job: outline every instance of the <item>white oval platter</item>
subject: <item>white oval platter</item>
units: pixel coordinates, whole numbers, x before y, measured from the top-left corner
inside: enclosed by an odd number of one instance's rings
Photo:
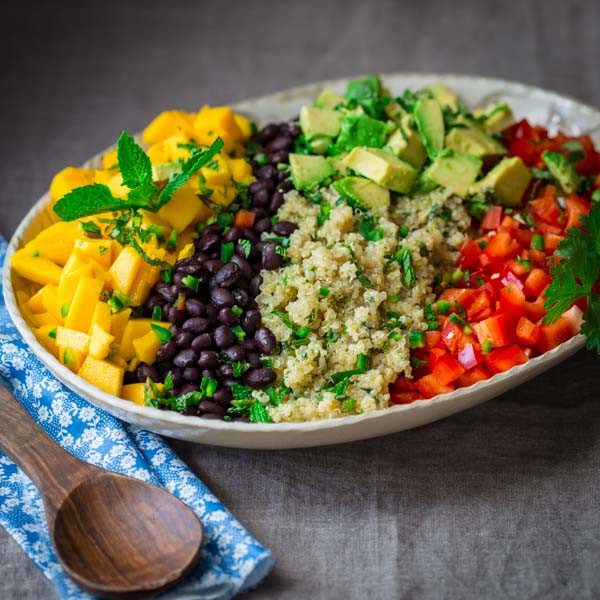
[[[462,411],[495,397],[543,372],[564,360],[584,346],[584,337],[579,335],[543,355],[483,382],[431,399],[371,412],[362,415],[302,423],[256,424],[232,423],[204,419],[138,405],[101,391],[76,375],[60,363],[40,345],[19,313],[15,299],[9,257],[41,229],[42,216],[50,198],[46,193],[32,208],[17,229],[9,244],[2,275],[6,304],[12,318],[27,344],[44,365],[72,390],[92,403],[123,420],[166,436],[194,442],[223,446],[253,449],[281,449],[335,444],[379,436],[420,426]],[[395,73],[382,76],[384,85],[396,95],[408,88],[416,89],[436,82],[445,84],[457,93],[471,107],[482,106],[494,101],[507,101],[518,119],[525,117],[554,131],[560,129],[571,134],[590,133],[596,144],[600,144],[600,112],[571,98],[538,88],[496,79],[444,74]],[[260,126],[272,121],[282,121],[296,116],[301,106],[312,102],[318,93],[326,87],[342,94],[348,79],[337,79],[298,87],[266,96],[237,103],[233,108],[251,117]],[[98,166],[99,155],[89,161],[86,166]]]

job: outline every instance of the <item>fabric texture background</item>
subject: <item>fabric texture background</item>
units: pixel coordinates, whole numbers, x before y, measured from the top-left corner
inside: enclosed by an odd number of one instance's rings
[[[248,599],[448,599],[592,599],[600,597],[600,482],[600,360],[582,351],[554,370],[475,409],[415,430],[349,445],[290,451],[245,451],[172,442],[174,449],[250,531],[273,551],[277,567]],[[353,2],[338,0],[219,2],[215,0],[29,3],[8,0],[2,7],[0,39],[3,89],[0,95],[0,232],[8,237],[31,204],[45,191],[53,174],[67,164],[78,164],[115,141],[122,129],[137,131],[162,109],[235,101],[316,80],[372,72],[399,71],[460,72],[512,79],[553,89],[600,107],[600,78],[598,74],[600,3],[594,1],[529,0],[511,3],[495,0]],[[54,599],[52,587],[6,532],[0,528],[0,596],[6,600]]]

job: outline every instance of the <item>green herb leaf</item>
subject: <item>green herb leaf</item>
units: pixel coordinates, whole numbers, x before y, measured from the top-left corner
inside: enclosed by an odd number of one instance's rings
[[[173,337],[173,333],[169,330],[165,328],[154,323],[150,323],[151,327],[154,332],[157,336],[162,344],[169,342]]]
[[[250,405],[248,417],[252,423],[271,423],[272,420],[264,406],[257,400]]]
[[[132,190],[139,188],[145,188],[149,183],[152,184],[152,169],[150,160],[142,148],[138,145],[133,137],[124,130],[118,140],[117,149],[118,165],[124,185]]]

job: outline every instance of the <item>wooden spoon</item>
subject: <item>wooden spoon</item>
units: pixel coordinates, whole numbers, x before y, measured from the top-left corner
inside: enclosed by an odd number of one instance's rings
[[[200,556],[202,538],[202,526],[195,513],[186,505],[166,490],[133,478],[106,471],[81,461],[60,447],[39,428],[21,405],[4,387],[0,386],[0,446],[29,476],[42,494],[50,534],[58,557],[68,575],[89,594],[106,598],[144,597],[169,587],[187,574]]]

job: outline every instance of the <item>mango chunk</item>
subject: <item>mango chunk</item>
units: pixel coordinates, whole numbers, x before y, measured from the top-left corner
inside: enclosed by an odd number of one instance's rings
[[[188,136],[191,136],[193,132],[192,124],[194,116],[179,110],[171,110],[160,113],[144,130],[142,136],[144,142],[150,146],[166,139],[178,133],[183,133]]]
[[[60,306],[71,303],[78,285],[82,277],[86,277],[93,278],[93,274],[91,269],[88,265],[67,274],[63,273],[60,279],[58,287],[58,299]]]
[[[43,287],[42,287],[28,300],[27,305],[30,310],[34,313],[44,313],[44,308],[42,303]]]
[[[131,360],[136,354],[134,343],[134,340],[141,338],[152,331],[150,324],[154,323],[164,328],[168,329],[171,325],[169,322],[157,322],[150,319],[132,319],[127,322],[120,343],[118,354],[125,360]]]
[[[228,160],[229,170],[232,178],[239,183],[248,183],[255,179],[252,174],[252,168],[248,161],[242,158],[232,158]]]
[[[37,339],[44,348],[57,358],[59,357],[59,351],[58,346],[56,343],[56,325],[52,324],[47,324],[33,330]]]
[[[197,191],[188,183],[180,188],[174,193],[169,202],[160,209],[157,214],[162,219],[166,221],[174,228],[181,232],[196,220],[201,220],[207,218],[211,213],[210,209],[196,195]]]
[[[24,278],[39,284],[44,285],[49,283],[54,284],[58,284],[62,272],[61,268],[53,262],[41,256],[31,256],[26,249],[20,249],[11,258],[12,265],[15,271]]]
[[[121,393],[124,370],[120,367],[103,360],[99,360],[89,356],[84,361],[78,372],[80,376],[107,393],[117,395]]]
[[[57,345],[59,350],[59,359],[62,364],[66,366],[75,373],[78,372],[86,359],[86,354],[78,350],[68,347]]]
[[[136,383],[132,384],[127,384],[122,387],[121,396],[124,399],[133,402],[142,406],[146,406],[144,399],[145,383]],[[164,385],[159,383],[160,384],[156,384],[159,391],[162,391]]]
[[[133,340],[133,344],[136,357],[140,362],[144,362],[151,365],[155,360],[156,354],[160,346],[160,340],[154,331],[151,330],[143,336]]]
[[[96,324],[92,326],[91,336],[89,344],[89,356],[98,359],[103,359],[107,357],[110,352],[112,342],[114,341],[114,337]]]
[[[237,189],[231,181],[229,184],[222,186],[216,186],[213,188],[213,192],[210,197],[211,201],[217,204],[227,206],[232,203],[237,195]]]
[[[82,277],[79,282],[65,320],[65,326],[70,329],[74,329],[84,332],[88,332],[93,315],[103,287],[103,282],[89,277]]]
[[[64,323],[64,318],[61,313],[61,304],[59,300],[58,286],[48,284],[42,288],[42,294],[41,301],[45,311],[50,313],[55,318],[58,323]]]
[[[241,141],[246,142],[251,136],[253,132],[253,125],[251,121],[242,115],[235,113],[234,118],[235,122],[240,130],[242,135]]]
[[[87,353],[90,345],[90,336],[83,332],[59,326],[57,326],[56,341],[59,346],[66,347],[79,351],[83,353]]]
[[[66,167],[54,176],[50,186],[50,195],[53,200],[57,200],[61,198],[69,192],[76,188],[94,183],[94,171],[91,169],[84,169],[72,167]]]
[[[53,315],[47,312],[43,312],[41,313],[32,313],[32,319],[33,323],[38,327],[42,327],[42,326],[51,324],[54,328],[57,326],[57,322]]]
[[[129,320],[132,310],[128,308],[115,313],[110,316],[110,332],[115,338],[115,343],[120,344],[122,339],[125,328]]]
[[[103,169],[108,170],[112,170],[118,166],[117,153],[117,148],[108,151],[103,155],[102,159]]]
[[[221,137],[224,143],[225,148],[229,148],[242,140],[244,136],[235,119],[233,111],[228,107],[214,107],[204,106],[199,112],[194,121],[193,126],[194,137],[200,145],[210,146],[215,141],[217,137]]]
[[[122,250],[108,271],[112,288],[121,292],[126,295],[129,295],[130,290],[137,275],[144,262],[142,258],[134,248],[128,246]]]
[[[192,257],[194,255],[195,249],[193,243],[189,243],[184,245],[184,246],[180,251],[177,258],[178,261],[188,258]]]
[[[138,306],[142,305],[148,297],[152,288],[159,278],[161,267],[151,265],[145,261],[138,273],[136,278],[131,287],[130,294],[131,306]],[[147,252],[151,258],[163,260],[165,253],[165,249],[149,249],[148,247]]]
[[[228,163],[222,155],[218,154],[205,166],[200,169],[200,175],[205,184],[209,189],[217,185],[224,185],[230,182],[231,178],[231,174],[229,168]]]
[[[77,222],[58,222],[45,229],[41,232],[24,247],[33,254],[37,253],[46,258],[59,265],[64,266],[72,252],[75,239],[81,235]]]
[[[111,312],[110,308],[106,302],[98,301],[96,304],[92,318],[89,331],[90,335],[95,325],[104,330],[105,332],[110,333],[111,331]]]
[[[111,240],[93,239],[76,239],[74,247],[74,251],[78,253],[83,259],[90,258],[97,262],[104,270],[108,270],[111,265]]]

